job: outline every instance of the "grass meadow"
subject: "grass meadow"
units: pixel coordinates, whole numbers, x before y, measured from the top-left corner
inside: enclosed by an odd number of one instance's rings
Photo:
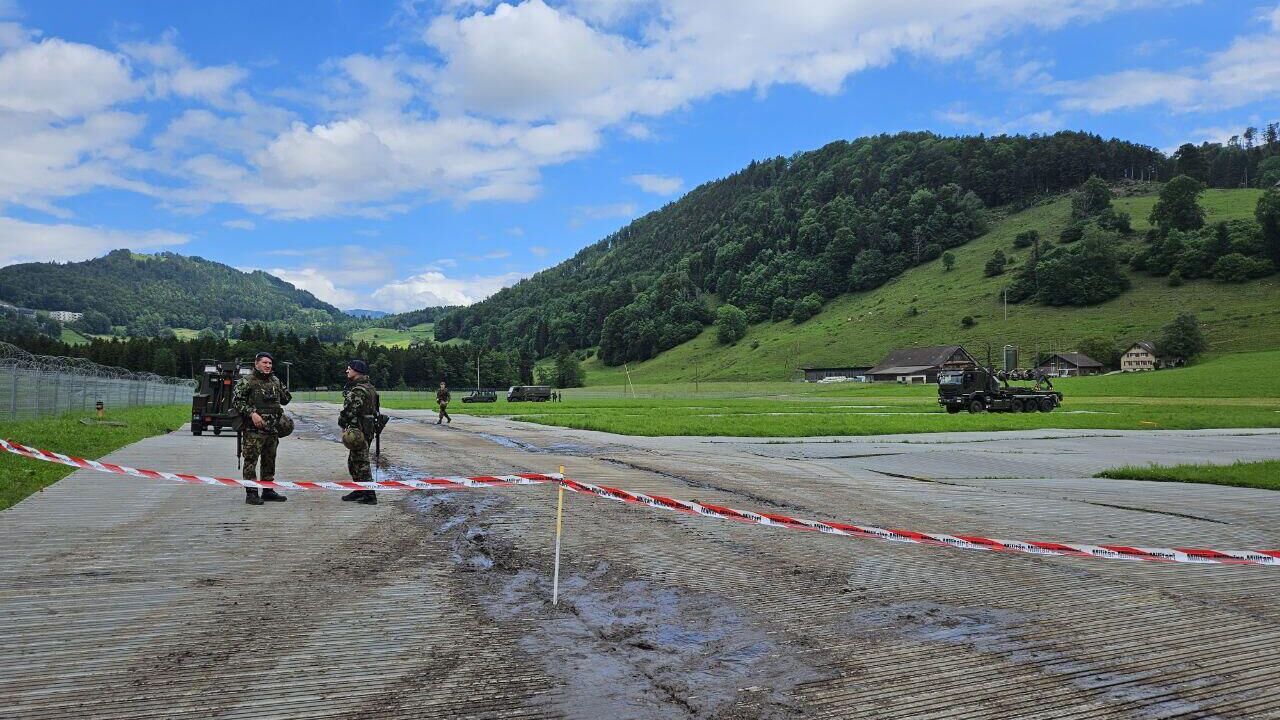
[[[175,430],[189,419],[190,407],[186,405],[123,408],[109,412],[107,420],[121,422],[124,426],[84,424],[79,421],[90,414],[77,412],[35,420],[0,423],[0,435],[9,440],[66,454],[95,459],[144,438]],[[32,460],[2,452],[0,456],[0,510],[10,507],[32,493],[40,490],[74,471],[71,467]]]
[[[1066,395],[1063,407],[1051,413],[948,415],[936,404],[936,386],[848,383],[823,385],[789,382],[636,385],[634,389],[622,387],[566,389],[563,403],[522,403],[464,404],[458,395],[449,408],[452,415],[502,416],[540,424],[645,436],[680,435],[758,437],[860,435],[981,430],[1074,429],[1178,429],[1280,427],[1280,351],[1223,355],[1190,367],[1146,373],[1060,379],[1054,385]],[[382,395],[384,407],[391,409],[430,409],[436,407],[431,393],[388,391]],[[339,401],[339,393],[297,393],[297,400]]]

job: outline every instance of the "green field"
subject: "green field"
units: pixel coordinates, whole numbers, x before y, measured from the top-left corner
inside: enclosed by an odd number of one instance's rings
[[[738,344],[728,347],[717,344],[713,327],[694,339],[645,362],[629,364],[632,384],[692,383],[696,377],[701,380],[795,380],[804,366],[850,366],[875,364],[893,348],[957,343],[984,357],[988,343],[995,353],[1007,343],[1019,345],[1026,357],[1050,350],[1072,350],[1079,339],[1102,337],[1120,343],[1157,337],[1161,328],[1180,312],[1193,311],[1201,322],[1214,353],[1280,348],[1280,277],[1275,275],[1239,286],[1198,279],[1172,289],[1164,279],[1133,274],[1133,288],[1114,300],[1088,308],[1058,308],[1036,305],[1009,305],[1006,321],[999,293],[1030,251],[1012,249],[1012,239],[1020,232],[1033,228],[1052,243],[1069,221],[1069,201],[1062,199],[996,220],[988,233],[955,250],[956,268],[946,273],[938,261],[914,268],[877,290],[844,295],[827,304],[819,315],[799,326],[790,321],[755,324]],[[1210,221],[1252,217],[1258,190],[1209,190],[1201,200]],[[1143,196],[1116,200],[1116,206],[1132,211],[1136,232],[1128,242],[1137,245],[1155,197]],[[626,384],[625,371],[591,360],[585,363],[588,386]],[[1005,276],[984,278],[983,264],[998,247],[1011,258]],[[974,328],[962,328],[959,320],[967,315],[977,319]],[[908,315],[913,305],[919,314]]]
[[[66,454],[95,459],[141,439],[177,429],[189,418],[189,405],[123,408],[109,412],[107,420],[126,423],[124,427],[109,425],[84,425],[79,420],[91,414],[73,413],[36,420],[4,423],[0,433],[5,439]],[[40,490],[74,471],[71,467],[36,461],[5,453],[0,455],[0,510],[10,507],[32,493]]]
[[[1146,373],[1059,379],[1054,386],[1067,396],[1063,407],[1051,413],[948,415],[936,404],[936,385],[865,384],[861,383],[819,384],[789,382],[676,384],[635,386],[635,398],[619,387],[566,389],[564,403],[450,404],[451,415],[505,416],[540,424],[648,436],[675,435],[777,437],[989,430],[1062,429],[1187,429],[1250,427],[1280,427],[1280,380],[1272,369],[1280,366],[1280,351],[1229,354],[1186,368]],[[430,409],[436,407],[431,393],[390,391],[382,395],[384,407],[395,409]],[[338,401],[337,393],[296,395],[297,399]]]
[[[61,333],[60,340],[64,343],[71,345],[81,345],[90,343],[89,338],[70,328],[64,326]]]
[[[173,328],[175,336],[180,340],[191,340],[199,338],[200,331],[198,330],[187,328]]]
[[[375,327],[365,328],[352,332],[350,338],[354,343],[367,342],[374,345],[389,347],[406,348],[416,341],[434,341],[433,323],[423,323],[404,330]]]
[[[1259,462],[1239,462],[1228,465],[1174,465],[1126,466],[1105,471],[1096,476],[1104,478],[1146,480],[1153,481],[1202,483],[1276,490],[1280,490],[1280,461],[1263,461]]]

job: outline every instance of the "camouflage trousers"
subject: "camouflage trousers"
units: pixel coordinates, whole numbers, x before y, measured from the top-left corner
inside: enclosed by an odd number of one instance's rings
[[[276,435],[245,430],[242,439],[242,478],[246,480],[274,480],[277,449],[279,444],[279,439]],[[259,461],[261,465],[261,477],[257,473]]]
[[[358,449],[349,449],[347,465],[351,480],[359,482],[369,482],[373,480],[371,470],[370,450],[367,442],[362,442]]]

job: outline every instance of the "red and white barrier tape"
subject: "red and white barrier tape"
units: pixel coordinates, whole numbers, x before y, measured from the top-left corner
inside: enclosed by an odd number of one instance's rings
[[[141,469],[59,454],[0,439],[0,450],[24,457],[86,469],[151,479],[164,479],[195,484],[307,490],[323,489],[336,490],[419,490],[453,488],[472,488],[559,483],[570,491],[630,504],[637,504],[693,515],[849,537],[964,549],[1016,553],[1044,556],[1058,556],[1200,564],[1231,564],[1280,566],[1280,550],[1217,550],[1197,548],[1158,548],[1035,541],[1008,540],[969,535],[951,535],[832,522],[821,522],[772,513],[758,513],[703,503],[634,492],[572,480],[557,474],[526,473],[510,475],[467,477],[446,477],[370,482],[322,482],[252,481]]]

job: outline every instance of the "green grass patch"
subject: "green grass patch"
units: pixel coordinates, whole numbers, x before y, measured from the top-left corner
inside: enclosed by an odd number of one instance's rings
[[[1203,483],[1274,490],[1280,490],[1280,461],[1238,462],[1228,465],[1202,464],[1127,466],[1106,470],[1095,476],[1104,478],[1144,480],[1153,481]]]
[[[1052,245],[1070,220],[1069,200],[1062,199],[994,220],[988,233],[952,251],[957,259],[955,269],[946,272],[938,261],[913,268],[876,290],[842,295],[827,304],[819,314],[805,323],[766,322],[751,326],[744,338],[731,347],[717,344],[714,328],[645,362],[629,364],[631,383],[644,385],[717,381],[782,381],[798,379],[803,366],[839,367],[875,364],[894,348],[957,343],[983,357],[989,344],[995,357],[1006,343],[1016,344],[1028,359],[1038,351],[1073,350],[1076,343],[1087,338],[1106,338],[1117,344],[1158,338],[1161,328],[1180,312],[1194,312],[1202,324],[1213,354],[1280,348],[1280,276],[1272,276],[1244,284],[1223,284],[1201,278],[1170,288],[1166,279],[1131,273],[1132,288],[1113,300],[1088,308],[1051,307],[1031,304],[1009,305],[1006,321],[1000,293],[1031,251],[1012,247],[1013,238],[1023,230],[1035,229]],[[1209,190],[1201,200],[1210,222],[1252,217],[1259,190]],[[1155,195],[1116,200],[1117,206],[1131,211],[1137,231],[1126,243],[1138,247]],[[627,384],[624,368],[604,366],[597,358],[584,363],[588,386]],[[983,266],[997,248],[1011,258],[1006,275],[985,278]],[[976,325],[965,329],[960,322],[965,315],[975,317]]]
[[[180,340],[193,340],[199,337],[200,332],[201,331],[189,328],[172,328],[176,338]]]
[[[689,435],[697,436],[786,437],[1044,429],[1123,429],[1130,430],[1280,427],[1280,399],[1273,397],[1214,398],[1097,396],[1073,400],[1069,393],[1063,407],[1051,413],[948,415],[936,403],[936,386],[911,386],[876,384],[808,385],[795,383],[759,384],[753,389],[743,382],[724,389],[704,384],[705,391],[660,393],[657,387],[635,398],[605,393],[591,388],[566,391],[563,403],[508,403],[503,399],[491,404],[450,403],[450,415],[502,416],[539,424],[644,436]],[[435,409],[432,393],[390,391],[381,396],[387,409]],[[299,393],[295,399],[338,402],[338,393]]]
[[[89,344],[90,340],[80,333],[68,327],[64,326],[61,333],[60,340],[64,343],[71,345],[78,345]]]
[[[80,412],[36,420],[4,423],[0,428],[0,436],[28,445],[66,454],[95,459],[144,438],[175,430],[187,421],[190,411],[187,405],[124,408],[108,412],[106,420],[124,422],[125,426],[83,424],[79,420],[93,414]],[[74,471],[71,467],[37,461],[5,453],[0,455],[0,510],[10,507],[32,493],[40,490]]]
[[[404,330],[376,327],[364,328],[351,333],[351,340],[356,343],[365,342],[386,347],[406,348],[416,341],[434,341],[433,323],[424,323],[416,325]]]

